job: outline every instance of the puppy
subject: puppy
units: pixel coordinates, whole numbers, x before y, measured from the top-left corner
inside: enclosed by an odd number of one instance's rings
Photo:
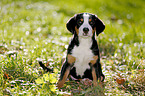
[[[67,29],[73,34],[73,37],[68,47],[67,51],[67,55],[62,67],[61,70],[60,78],[58,82],[58,86],[59,90],[64,85],[65,81],[69,75],[78,80],[81,79],[86,78],[90,78],[88,79],[93,80],[93,85],[95,85],[96,87],[98,81],[103,82],[105,78],[105,77],[102,72],[100,61],[99,49],[98,46],[95,36],[96,34],[97,36],[105,29],[105,25],[104,24],[96,15],[88,13],[79,13],[81,14],[77,14],[68,21],[66,25]]]

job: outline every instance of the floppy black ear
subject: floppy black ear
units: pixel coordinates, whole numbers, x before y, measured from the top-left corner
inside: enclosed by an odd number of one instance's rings
[[[97,37],[102,31],[103,33],[104,28],[105,30],[105,25],[95,14],[95,21],[96,31]]]
[[[66,25],[67,29],[72,33],[74,34],[75,30],[76,22],[76,14],[75,16],[69,19]]]

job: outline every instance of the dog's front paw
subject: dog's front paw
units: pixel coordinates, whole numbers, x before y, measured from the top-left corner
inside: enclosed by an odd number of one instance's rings
[[[98,82],[97,81],[93,81],[93,85],[96,86],[98,86]]]
[[[62,88],[64,84],[64,82],[65,81],[61,80],[57,82],[59,83],[57,85],[58,89]]]
[[[93,81],[93,83],[94,87],[99,86],[102,88],[103,88],[103,82],[97,82]]]

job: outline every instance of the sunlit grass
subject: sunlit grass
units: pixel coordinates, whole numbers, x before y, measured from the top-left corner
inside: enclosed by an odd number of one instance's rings
[[[53,95],[70,94],[91,95],[100,94],[101,92],[106,95],[144,95],[145,81],[144,77],[145,67],[145,30],[144,26],[145,24],[145,17],[144,19],[145,10],[144,1],[142,0],[135,1],[129,0],[128,1],[124,0],[115,1],[109,0],[110,1],[102,0],[73,0],[69,1],[65,0],[41,0],[43,1],[35,0],[22,1],[16,0],[2,0],[0,3],[0,70],[0,95]],[[105,23],[106,27],[105,31],[97,37],[97,42],[98,40],[101,56],[101,60],[103,71],[106,77],[104,86],[105,85],[104,89],[93,88],[93,86],[83,85],[83,83],[71,82],[67,82],[63,88],[63,92],[59,91],[56,86],[57,79],[58,79],[61,66],[61,61],[62,57],[66,54],[66,49],[72,36],[71,32],[68,32],[65,26],[68,19],[77,13],[86,12],[97,14],[100,19]],[[38,58],[43,60],[44,63],[49,67],[54,69],[56,71],[54,73],[45,73],[39,65],[37,60]],[[115,80],[126,80],[121,84]],[[48,78],[46,75],[48,74]]]

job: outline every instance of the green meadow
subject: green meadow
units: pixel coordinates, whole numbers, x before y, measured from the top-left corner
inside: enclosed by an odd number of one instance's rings
[[[144,96],[145,88],[145,5],[144,7],[145,1],[143,0],[1,0],[0,3],[0,96],[67,96],[100,96],[104,95],[111,96],[125,96]],[[57,85],[56,87],[59,76],[62,64],[61,63],[62,58],[66,55],[66,50],[71,39],[73,35],[66,29],[66,24],[69,19],[75,14],[85,12],[96,14],[104,23],[106,27],[103,33],[96,37],[99,47],[100,51],[102,68],[105,75],[104,88],[100,88],[99,86],[93,87],[90,80],[78,82],[72,81],[67,81],[62,89],[58,90]],[[38,60],[42,60],[44,64],[48,67],[53,69],[55,73],[46,72],[42,69],[38,63]]]

